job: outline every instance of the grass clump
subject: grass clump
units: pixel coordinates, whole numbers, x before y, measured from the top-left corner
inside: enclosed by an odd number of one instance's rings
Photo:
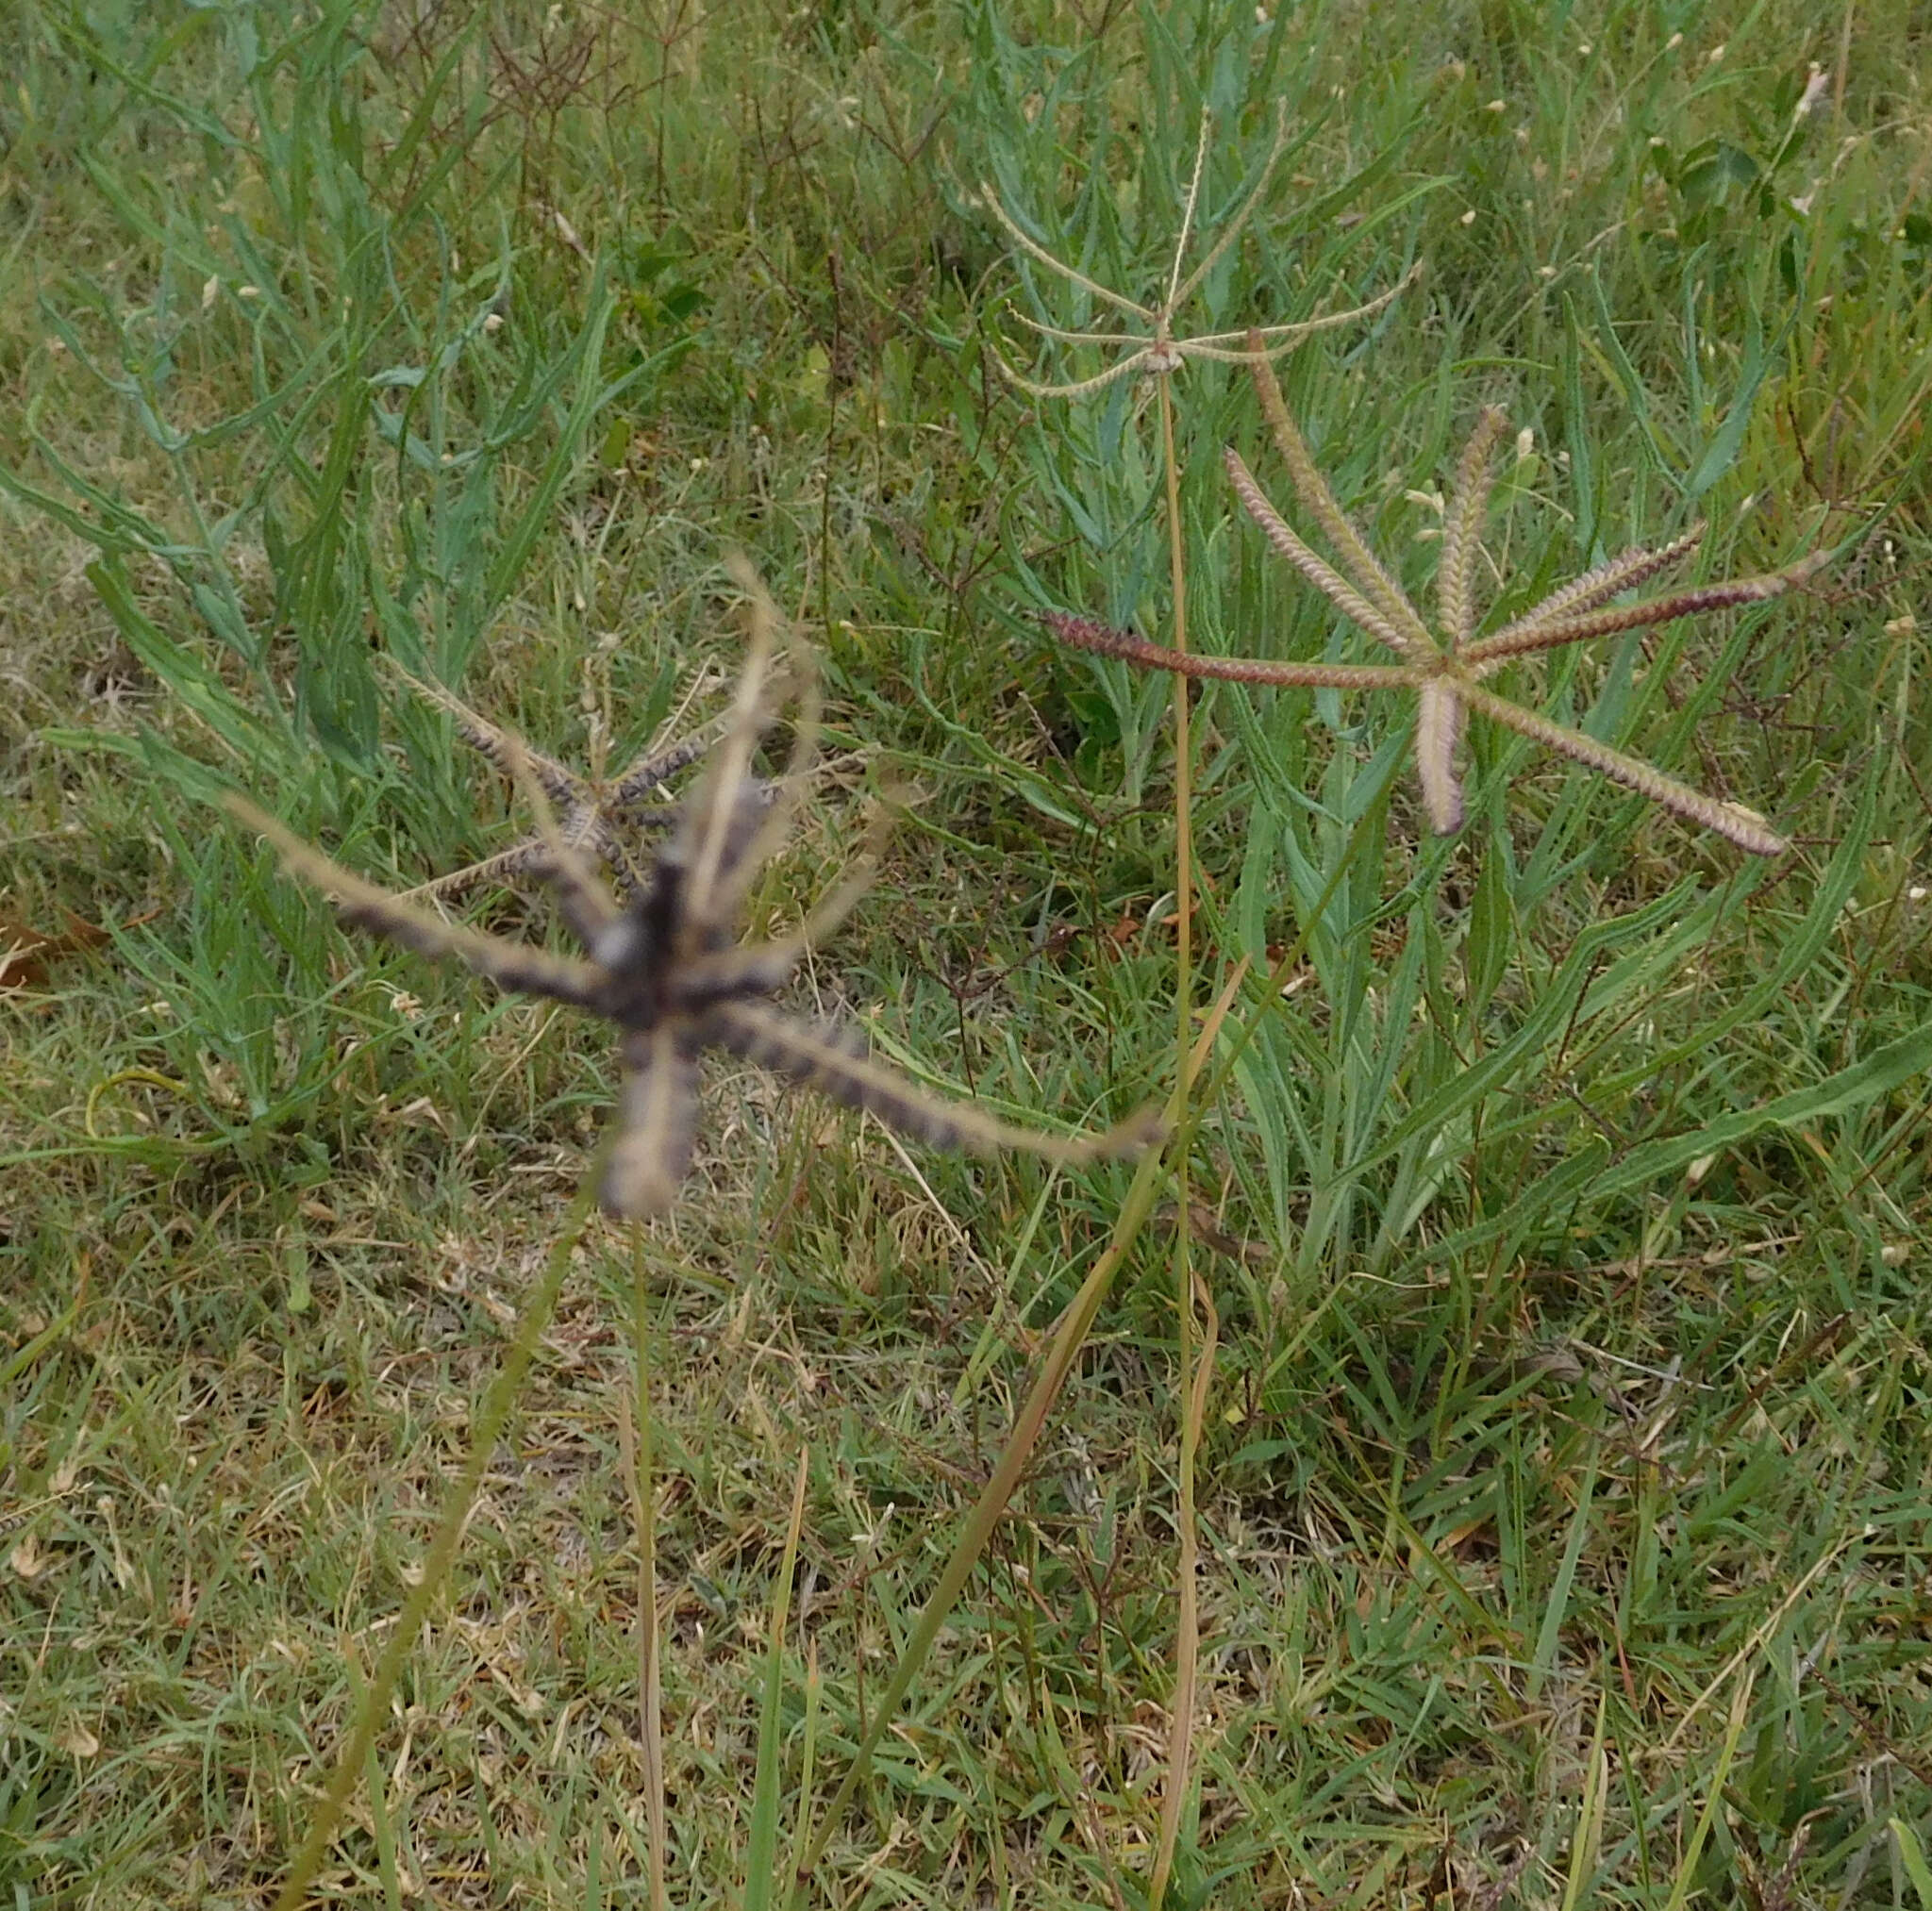
[[[285,1886],[332,1771],[347,1801],[309,1894],[766,1903],[792,1894],[863,1902],[1377,1903],[1392,1893],[1652,1903],[1928,1900],[1924,1792],[1926,819],[1915,578],[1926,549],[1923,25],[1907,8],[1669,17],[1621,2],[1433,16],[1397,44],[1286,9],[722,12],[282,7],[17,9],[6,15],[0,360],[6,370],[6,949],[21,942],[0,1041],[2,1875],[23,1899],[259,1900]],[[843,854],[832,818],[867,760],[918,788],[865,912],[796,985],[813,1011],[860,1001],[878,1053],[949,1080],[1097,1106],[1112,1083],[1169,1091],[1176,1128],[1163,1163],[1073,1172],[914,1155],[730,1063],[681,1203],[643,1231],[564,1209],[615,1091],[603,1046],[531,1002],[481,1004],[409,956],[341,936],[202,801],[238,782],[400,889],[503,847],[447,727],[379,658],[592,768],[646,752],[691,686],[729,680],[714,583],[724,548],[751,549],[824,661],[824,769],[794,838],[743,898],[754,936],[799,922]],[[1057,355],[1169,291],[1182,232],[1208,233],[1187,322],[1210,338],[1402,296],[1281,358],[1282,404],[1407,600],[1458,550],[1505,623],[1612,557],[1701,518],[1709,576],[1757,576],[1831,542],[1844,561],[1747,614],[1552,648],[1535,704],[1570,730],[1776,821],[1790,854],[1747,860],[1490,725],[1467,738],[1458,835],[1408,794],[1408,729],[1313,682],[1172,684],[1041,641],[1036,612],[1065,605],[1181,651],[1352,665],[1338,620],[1230,517],[1219,456],[1260,423],[1241,368],[1195,353],[1047,401],[997,370],[1006,288]],[[1435,491],[1474,392],[1531,431],[1474,534]],[[491,932],[525,927],[516,897],[475,886]]]

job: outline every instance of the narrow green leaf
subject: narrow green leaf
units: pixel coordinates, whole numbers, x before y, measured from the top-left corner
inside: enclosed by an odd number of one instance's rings
[[[145,665],[250,769],[291,761],[296,752],[287,723],[272,724],[238,699],[210,666],[160,630],[136,605],[118,559],[103,557],[88,567],[86,573],[126,642]]]
[[[1748,1718],[1752,1677],[1748,1672],[1741,1679],[1735,1695],[1730,1717],[1715,1771],[1710,1778],[1704,1805],[1677,1868],[1665,1911],[1682,1911],[1694,1887],[1698,1865],[1724,1796],[1725,1785]]]
[[[565,364],[576,365],[577,390],[541,475],[488,573],[483,586],[486,607],[493,610],[512,588],[538,540],[552,522],[556,502],[577,464],[593,418],[616,394],[604,381],[601,363],[605,332],[616,305],[599,265],[590,294],[590,316],[565,356]]]
[[[1775,362],[1795,320],[1789,318],[1767,352],[1760,313],[1755,304],[1747,311],[1744,354],[1737,390],[1721,428],[1703,452],[1686,485],[1687,496],[1693,501],[1703,496],[1733,464],[1742,443],[1759,391],[1772,365]]]
[[[1734,1028],[1758,1021],[1774,1004],[1782,1001],[1792,984],[1810,968],[1835,934],[1861,873],[1887,761],[1875,756],[1837,851],[1816,889],[1810,906],[1797,932],[1782,939],[1774,964],[1751,987],[1737,993],[1712,1018],[1699,1022],[1694,1033],[1678,1045],[1648,1055],[1639,1067],[1603,1081],[1598,1092],[1614,1096],[1629,1092],[1706,1051]],[[1764,866],[1755,864],[1741,878],[1755,885],[1764,879]],[[1734,892],[1730,902],[1733,908],[1746,898]]]
[[[1585,348],[1592,351],[1621,391],[1639,429],[1639,440],[1654,468],[1676,490],[1682,491],[1685,483],[1666,455],[1651,409],[1647,390],[1638,370],[1623,347],[1614,316],[1608,305],[1599,274],[1591,272],[1588,277],[1598,323],[1596,333],[1584,340]]]
[[[768,1911],[781,1886],[776,1872],[784,1690],[784,1653],[791,1588],[808,1475],[809,1448],[800,1452],[791,1520],[768,1613],[769,1644],[762,1699],[743,1903],[746,1911]]]
[[[1517,938],[1507,871],[1507,848],[1502,831],[1498,831],[1486,848],[1483,867],[1472,900],[1465,953],[1467,1010],[1473,1024],[1487,1007],[1507,966],[1509,953]]]
[[[1564,377],[1564,440],[1569,453],[1572,503],[1575,517],[1574,542],[1587,558],[1593,557],[1597,534],[1594,461],[1588,423],[1589,414],[1582,384],[1582,332],[1573,298],[1566,292],[1563,301],[1565,322]]]
[[[1604,1195],[1626,1191],[1678,1172],[1702,1155],[1721,1154],[1772,1128],[1798,1128],[1869,1105],[1932,1068],[1932,1022],[1890,1043],[1857,1063],[1757,1107],[1741,1109],[1686,1134],[1644,1144],[1629,1152],[1599,1180],[1593,1192]]]
[[[1589,1533],[1595,1472],[1592,1463],[1583,1475],[1563,1554],[1550,1589],[1524,1689],[1525,1702],[1534,1705],[1544,1683],[1556,1671],[1562,1624],[1568,1613],[1578,1563]]]
[[[1497,1087],[1519,1076],[1529,1057],[1555,1038],[1574,1011],[1575,991],[1584,985],[1600,950],[1625,941],[1641,941],[1659,930],[1670,929],[1662,947],[1643,951],[1644,967],[1667,965],[1680,949],[1703,931],[1695,911],[1686,906],[1696,892],[1696,884],[1687,881],[1623,918],[1591,925],[1576,938],[1562,966],[1542,989],[1514,1035],[1427,1096],[1406,1118],[1385,1129],[1374,1144],[1350,1164],[1350,1172],[1357,1177],[1391,1155],[1415,1135],[1449,1125]],[[1591,993],[1601,1000],[1605,978],[1600,977]]]
[[[1912,1885],[1923,1911],[1932,1911],[1932,1869],[1916,1832],[1904,1819],[1895,1815],[1889,1819],[1888,1825],[1897,1846],[1902,1866]]]

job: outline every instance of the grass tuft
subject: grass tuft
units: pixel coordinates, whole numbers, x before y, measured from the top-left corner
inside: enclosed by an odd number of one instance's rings
[[[1398,37],[1349,8],[787,8],[154,7],[31,0],[0,11],[0,1878],[19,1903],[273,1901],[311,1839],[308,1899],[1091,1903],[1932,1903],[1925,1263],[1932,963],[1924,613],[1932,294],[1923,8],[1521,7],[1420,14]],[[850,852],[837,820],[874,773],[911,795],[865,910],[787,997],[813,1016],[859,1005],[880,1056],[1035,1113],[1187,1088],[1162,1158],[1081,1167],[926,1155],[733,1059],[715,1069],[683,1198],[648,1225],[565,1218],[616,1088],[597,1033],[354,939],[204,803],[241,783],[386,886],[407,889],[511,844],[508,801],[391,664],[599,773],[721,705],[738,666],[715,579],[741,547],[823,658],[823,766],[791,839],[743,898],[754,938],[797,923]],[[1341,618],[1230,510],[1220,453],[1265,441],[1249,380],[1172,335],[1292,327],[1405,291],[1278,358],[1283,407],[1391,590],[1497,634],[1625,550],[1700,521],[1702,575],[1754,578],[1826,547],[1834,567],[1740,614],[1555,645],[1513,665],[1549,720],[1778,823],[1788,854],[1746,858],[1496,724],[1463,739],[1461,831],[1437,836],[1401,719],[1324,681],[1196,685],[1177,730],[1169,683],[1041,639],[1049,606],[1208,656],[1361,669]],[[1460,438],[1488,406],[1512,421],[1479,526]],[[527,933],[516,897],[477,889],[485,927]],[[1103,363],[1059,334],[1132,333]]]

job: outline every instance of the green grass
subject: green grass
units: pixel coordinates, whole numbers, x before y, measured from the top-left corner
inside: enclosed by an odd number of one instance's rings
[[[1204,104],[1216,114],[1199,229],[1241,201],[1287,100],[1293,145],[1186,323],[1282,322],[1426,276],[1359,327],[1310,341],[1282,382],[1318,460],[1412,589],[1428,584],[1455,449],[1486,402],[1534,434],[1507,465],[1487,538],[1509,612],[1626,544],[1711,523],[1698,575],[1764,570],[1824,545],[1844,556],[1802,593],[1730,617],[1588,646],[1507,678],[1510,693],[1770,816],[1797,844],[1766,865],[1520,741],[1473,737],[1460,836],[1429,835],[1393,703],[1326,692],[1199,686],[1193,695],[1197,1029],[1243,961],[1182,1137],[1189,1189],[1216,1222],[1190,1244],[1219,1313],[1193,1457],[1200,1601],[1191,1767],[1165,1903],[1932,1905],[1932,1057],[1929,656],[1915,609],[1932,546],[1932,46],[1921,11],[1501,4],[1434,10],[1399,35],[1357,8],[490,8],[24,1],[0,16],[0,944],[94,924],[0,1005],[0,1877],[20,1903],[261,1903],[279,1887],[461,1467],[486,1395],[548,1265],[562,1290],[312,1893],[319,1902],[650,1903],[640,1729],[634,1290],[643,1284],[672,1901],[782,1903],[798,1851],[825,1836],[806,1902],[854,1905],[1146,1903],[1170,1772],[1183,1409],[1172,1163],[1071,1174],[908,1148],[752,1071],[721,1065],[677,1213],[640,1238],[563,1221],[613,1091],[599,1031],[334,927],[208,799],[246,788],[358,869],[402,885],[482,856],[523,829],[445,721],[393,685],[375,652],[439,675],[574,761],[625,761],[691,686],[717,708],[738,654],[723,560],[735,547],[821,647],[832,699],[830,756],[753,926],[778,930],[835,876],[882,779],[916,789],[879,889],[809,969],[921,1076],[1068,1122],[1166,1095],[1175,1081],[1175,834],[1170,686],[1051,645],[1033,613],[1053,607],[1166,636],[1172,586],[1157,408],[1133,380],[1067,403],[1023,400],[988,346],[1039,377],[1085,377],[1104,360],[1034,347],[1013,309],[1073,329],[1105,315],[1014,254],[983,180],[1045,246],[1145,304],[1165,285]],[[1250,656],[1366,656],[1241,517],[1220,448],[1233,441],[1272,485],[1257,404],[1238,368],[1192,363],[1173,383],[1191,642]],[[824,1818],[1002,1454],[1025,1460],[847,1808]],[[1008,1444],[1057,1318],[1112,1267],[1112,1286],[1034,1449]],[[544,933],[528,899],[476,898],[473,916]]]

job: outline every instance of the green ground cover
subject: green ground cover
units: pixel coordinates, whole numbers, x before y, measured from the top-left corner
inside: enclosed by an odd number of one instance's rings
[[[1932,1361],[1927,1346],[1932,731],[1923,690],[1932,332],[1932,23],[1915,7],[1489,4],[1407,11],[1348,7],[491,5],[14,0],[0,33],[0,1875],[18,1903],[266,1903],[286,1882],[359,1707],[377,1727],[308,1902],[785,1903],[863,1905],[1932,1904]],[[829,700],[824,767],[749,912],[781,935],[839,878],[882,790],[905,806],[876,892],[807,967],[792,1004],[861,1018],[882,1057],[1011,1118],[1070,1130],[1174,1097],[1175,1138],[1138,1169],[939,1155],[728,1059],[709,1073],[698,1162],[675,1213],[641,1228],[568,1216],[614,1088],[608,1032],[341,928],[213,799],[240,788],[369,877],[404,888],[505,848],[527,827],[511,792],[380,659],[440,680],[569,763],[621,767],[665,727],[721,709],[741,653],[741,549],[819,654]],[[1037,332],[1139,331],[1093,286],[1151,308],[1207,259],[1175,335],[1284,324],[1401,293],[1277,361],[1286,402],[1340,499],[1418,603],[1430,604],[1457,453],[1485,405],[1508,414],[1474,593],[1491,628],[1617,551],[1706,526],[1690,583],[1837,557],[1778,600],[1527,656],[1495,680],[1507,695],[1770,821],[1793,847],[1761,858],[1493,723],[1464,740],[1465,825],[1435,836],[1411,770],[1408,697],[1196,684],[1179,754],[1173,680],[1056,645],[1039,613],[1068,610],[1167,641],[1233,656],[1388,662],[1273,552],[1228,489],[1227,444],[1291,519],[1294,496],[1242,368],[1196,357],[1054,398],[1014,385],[1085,383],[1134,350]],[[549,906],[522,885],[467,897],[467,920],[542,940]],[[469,1453],[477,1493],[446,1573],[422,1564]],[[416,1588],[428,1619],[387,1692],[377,1664]],[[523,1321],[528,1359],[496,1434],[490,1403]]]

